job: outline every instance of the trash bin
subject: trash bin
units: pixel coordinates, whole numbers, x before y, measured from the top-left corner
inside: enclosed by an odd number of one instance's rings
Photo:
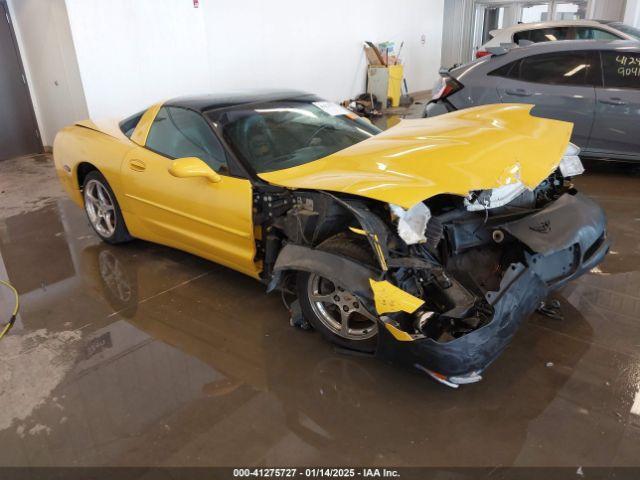
[[[404,65],[389,65],[388,68],[389,75],[388,84],[388,97],[391,98],[391,103],[392,107],[398,107],[400,104],[400,98],[402,94],[403,66]]]

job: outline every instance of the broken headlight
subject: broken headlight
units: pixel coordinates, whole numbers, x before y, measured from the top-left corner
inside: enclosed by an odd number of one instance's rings
[[[560,162],[559,167],[561,173],[563,177],[573,177],[582,174],[585,170],[579,156],[580,148],[576,145],[570,142]]]
[[[467,211],[481,211],[481,210],[497,208],[508,204],[527,190],[527,188],[522,182],[518,181],[513,183],[489,190],[483,190],[472,194],[465,198],[464,203]]]

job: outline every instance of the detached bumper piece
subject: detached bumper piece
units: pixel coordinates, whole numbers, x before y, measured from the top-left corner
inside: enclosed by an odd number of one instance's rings
[[[512,339],[523,320],[533,313],[550,292],[591,269],[602,261],[609,249],[609,242],[606,237],[606,218],[600,207],[585,196],[578,194],[565,194],[545,208],[524,218],[501,225],[499,228],[516,240],[514,246],[519,244],[523,252],[523,261],[510,264],[503,274],[498,291],[487,291],[484,298],[494,311],[489,322],[475,330],[446,342],[440,342],[422,335],[399,334],[390,317],[381,316],[378,340],[377,355],[385,360],[410,365],[427,373],[438,381],[452,387],[481,380],[481,374],[502,352]]]
[[[574,195],[565,194],[546,208],[521,220],[505,224],[503,229],[526,245],[534,254],[527,258],[527,263],[553,290],[590,270],[600,263],[608,252],[611,243],[606,239],[606,217],[600,206],[587,197],[579,193]]]
[[[445,343],[440,343],[430,338],[415,339],[410,342],[398,342],[387,328],[380,328],[377,356],[413,366],[428,373],[436,378],[448,381],[450,377],[459,377],[470,376],[479,380],[481,372],[498,357],[511,340],[523,320],[533,313],[539,304],[546,296],[548,291],[546,285],[532,270],[521,267],[516,279],[509,283],[494,306],[494,315],[490,323],[461,337]]]

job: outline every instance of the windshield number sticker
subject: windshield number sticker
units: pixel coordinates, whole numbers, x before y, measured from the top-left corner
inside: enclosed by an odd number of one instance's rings
[[[317,102],[313,102],[314,105],[322,110],[328,114],[334,116],[347,115],[347,116],[351,114],[351,112],[345,108],[337,104],[330,102],[322,101]]]

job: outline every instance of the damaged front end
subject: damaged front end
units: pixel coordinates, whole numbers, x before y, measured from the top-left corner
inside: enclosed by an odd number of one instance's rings
[[[559,170],[554,173],[534,191],[523,190],[504,203],[502,195],[487,195],[486,209],[476,209],[468,197],[459,208],[448,209],[435,205],[426,229],[425,243],[411,247],[414,253],[420,248],[430,260],[436,257],[441,261],[442,269],[413,270],[414,278],[422,279],[431,274],[433,280],[412,291],[423,300],[424,304],[412,314],[393,314],[380,316],[386,327],[380,331],[377,353],[380,357],[402,361],[428,373],[441,382],[453,385],[478,381],[481,373],[507,346],[522,321],[536,309],[551,291],[591,269],[601,262],[609,249],[609,243],[606,238],[606,218],[601,208],[587,197],[575,191]],[[398,279],[407,278],[410,273],[399,270],[390,274]],[[477,198],[481,198],[484,192],[478,192]],[[489,200],[500,199],[492,205]]]
[[[605,215],[598,205],[571,187],[570,176],[582,173],[580,160],[570,147],[558,168],[533,191],[518,183],[517,163],[503,181],[504,188],[472,192],[466,197],[454,195],[438,195],[408,209],[324,192],[300,192],[278,226],[286,239],[274,263],[268,265],[272,289],[282,283],[282,275],[292,271],[314,272],[328,278],[340,278],[378,319],[376,356],[386,360],[410,365],[451,386],[479,381],[483,371],[496,359],[509,343],[523,320],[533,313],[550,292],[601,263],[609,248]],[[376,262],[371,266],[339,255],[318,250],[312,237],[329,235],[346,218],[350,218],[349,231],[367,238]]]

